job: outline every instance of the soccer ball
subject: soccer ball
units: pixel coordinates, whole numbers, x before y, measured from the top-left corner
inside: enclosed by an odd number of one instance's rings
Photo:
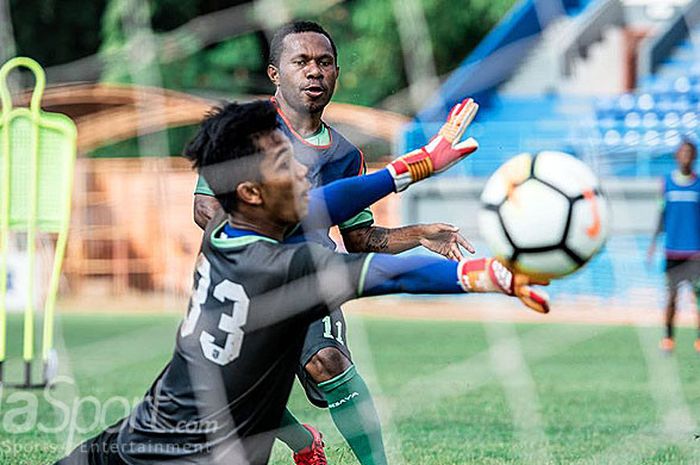
[[[572,156],[561,152],[544,151],[534,155],[527,153],[521,154],[504,163],[487,181],[481,197],[482,207],[479,213],[479,229],[495,256],[507,262],[518,271],[534,277],[555,278],[567,275],[580,268],[598,252],[604,243],[608,229],[608,203],[601,193],[597,178],[586,164]]]

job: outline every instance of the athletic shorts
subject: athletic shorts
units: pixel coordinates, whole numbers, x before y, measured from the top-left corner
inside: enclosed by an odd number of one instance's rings
[[[122,419],[95,437],[82,443],[78,446],[66,457],[58,461],[53,465],[129,465],[122,460],[118,453],[118,445],[117,438],[123,419]]]
[[[329,315],[312,323],[308,329],[299,365],[297,368],[297,376],[303,387],[310,402],[316,406],[322,408],[327,408],[328,405],[323,394],[318,388],[316,383],[307,373],[305,367],[314,355],[322,349],[329,347],[336,348],[350,360],[352,360],[350,352],[347,347],[346,324],[343,314],[340,308],[331,311]]]
[[[665,268],[668,286],[675,288],[684,281],[686,281],[694,285],[700,280],[700,259],[667,259],[666,262],[666,270]]]

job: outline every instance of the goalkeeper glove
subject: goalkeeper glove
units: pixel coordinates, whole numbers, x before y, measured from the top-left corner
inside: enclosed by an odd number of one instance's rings
[[[546,293],[532,287],[532,285],[549,285],[549,280],[532,278],[524,274],[512,271],[495,258],[484,258],[475,260],[462,260],[458,266],[458,278],[463,289],[467,292],[498,292],[517,297],[528,307],[540,313],[549,313],[549,299]]]
[[[411,184],[428,177],[435,173],[440,173],[478,149],[478,142],[471,137],[461,143],[459,141],[467,128],[474,118],[480,106],[471,99],[466,99],[453,107],[449,114],[446,122],[441,128],[438,134],[425,146],[402,156],[393,161],[387,166],[394,179],[396,193],[404,190]]]

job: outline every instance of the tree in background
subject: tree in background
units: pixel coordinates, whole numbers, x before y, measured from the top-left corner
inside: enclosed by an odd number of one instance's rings
[[[391,95],[407,86],[402,53],[392,2],[388,0],[357,0],[340,5],[317,18],[328,29],[338,44],[341,69],[339,89],[336,94],[336,100],[371,106],[377,105]],[[454,69],[472,50],[513,4],[515,0],[471,0],[465,1],[443,0],[420,0],[428,26],[437,73],[443,75]]]
[[[88,1],[74,0],[9,0],[14,33],[18,54],[32,57],[45,66],[68,62],[95,52],[99,49],[101,39],[99,25],[101,15],[105,8],[106,0],[92,0]]]
[[[280,4],[300,17],[320,22],[332,34],[339,50],[340,77],[334,100],[410,113],[416,110],[404,89],[408,86],[396,12],[409,2],[398,0],[283,0],[259,0],[257,5],[245,0],[57,0],[9,0],[17,53],[31,56],[47,67],[50,79],[54,68],[93,59],[94,77],[57,78],[54,82],[69,80],[100,80],[110,82],[132,82],[231,99],[246,95],[272,94],[274,90],[266,75],[268,37],[253,15],[255,7],[272,8]],[[461,62],[510,8],[516,0],[414,0],[420,7],[427,26],[435,73],[444,77]],[[125,23],[125,19],[147,25],[150,40],[159,48],[141,74],[125,54],[114,60],[107,59],[125,50],[134,33]],[[235,14],[227,16],[219,33],[227,37],[202,44],[188,32],[188,24],[201,29],[199,20],[234,10]],[[127,140],[96,150],[92,155],[109,157],[143,153],[135,140]],[[165,130],[169,150],[175,153],[192,134],[193,128],[185,127]],[[388,148],[380,144],[376,149],[371,146],[364,147],[368,160],[386,154]],[[142,49],[135,47],[137,57],[143,58]],[[177,53],[171,54],[173,43]],[[154,147],[159,154],[163,147]]]
[[[401,47],[392,0],[350,0],[334,6],[308,18],[321,22],[334,37],[340,51],[339,63],[342,69],[336,100],[371,106],[380,105],[383,100],[407,86]],[[14,26],[18,53],[32,56],[46,66],[69,62],[99,52],[108,53],[126,42],[118,10],[126,4],[121,0],[37,0],[32,2],[10,0],[10,8]],[[159,63],[164,87],[181,90],[206,89],[230,95],[267,93],[272,90],[265,75],[267,45],[264,33],[258,31],[231,38],[196,51],[185,58]],[[458,65],[513,4],[515,0],[419,0],[428,26],[437,75],[443,76]],[[157,34],[173,30],[198,16],[247,2],[232,0],[224,1],[202,0],[152,0],[147,4],[152,31]],[[102,78],[113,81],[129,81],[123,70],[105,69]]]

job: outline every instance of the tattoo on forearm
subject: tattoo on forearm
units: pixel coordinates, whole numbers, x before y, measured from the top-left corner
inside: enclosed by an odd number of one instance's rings
[[[372,226],[353,230],[344,236],[345,244],[348,251],[352,253],[363,252],[374,252],[394,254],[419,246],[421,236],[420,225],[414,225],[397,228],[385,228]]]
[[[372,228],[369,233],[367,241],[367,251],[374,252],[384,252],[388,249],[389,243],[389,230],[382,228]]]

